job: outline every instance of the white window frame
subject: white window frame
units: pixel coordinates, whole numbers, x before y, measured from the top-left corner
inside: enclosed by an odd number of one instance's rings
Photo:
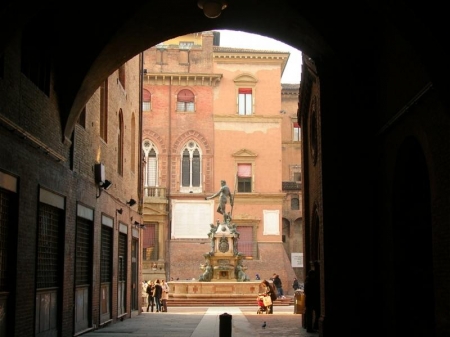
[[[202,150],[199,144],[194,140],[189,140],[181,150],[179,156],[180,154],[180,193],[203,193],[202,180]],[[190,159],[189,170],[190,170],[189,175],[190,181],[189,186],[183,186],[183,155],[186,149],[189,153],[189,161]],[[193,176],[193,160],[194,154],[196,150],[198,150],[200,163],[199,164],[199,186],[192,186]]]
[[[145,165],[144,172],[144,187],[159,187],[158,174],[158,168],[159,154],[158,149],[154,143],[148,139],[145,139],[142,143],[142,149],[143,147]],[[150,157],[149,156],[152,149],[156,152],[156,158]]]
[[[247,116],[254,115],[256,110],[255,109],[256,85],[258,81],[253,75],[244,73],[240,75],[233,80],[235,84],[236,96],[236,114],[243,116]],[[252,93],[240,93],[240,89],[250,89]]]

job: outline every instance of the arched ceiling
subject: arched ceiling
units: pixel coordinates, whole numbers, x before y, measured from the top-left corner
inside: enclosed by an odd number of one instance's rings
[[[5,2],[0,11],[0,52],[27,23],[37,15],[37,22],[50,22],[54,28],[42,37],[51,40],[54,50],[54,85],[61,111],[61,121],[65,139],[69,139],[80,111],[104,79],[130,58],[162,41],[187,33],[218,29],[239,30],[266,36],[282,41],[300,50],[317,62],[325,63],[333,59],[333,64],[356,69],[361,73],[374,71],[373,64],[376,60],[376,51],[384,36],[392,31],[386,28],[390,23],[413,44],[418,46],[425,62],[436,62],[427,59],[427,53],[442,55],[443,61],[448,56],[436,38],[444,27],[446,19],[441,22],[436,16],[443,16],[444,11],[428,10],[436,1],[427,2],[427,9],[408,7],[401,1],[392,1],[388,7],[379,1],[337,2],[286,0],[271,1],[267,0],[228,0],[228,6],[217,19],[206,18],[195,0],[180,0],[151,1],[130,0],[118,6],[112,3],[101,5],[91,1],[68,2],[64,1],[35,1],[16,0]],[[427,50],[420,50],[422,45],[426,46]],[[439,69],[430,69],[437,73]]]

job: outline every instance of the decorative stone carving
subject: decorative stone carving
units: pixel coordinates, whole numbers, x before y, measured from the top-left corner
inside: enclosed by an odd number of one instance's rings
[[[223,253],[225,253],[229,250],[229,246],[227,238],[223,237],[221,238],[220,239],[219,246],[219,251]]]
[[[236,224],[231,222],[232,218],[229,212],[224,215],[224,222],[220,223],[218,219],[217,224],[210,224],[210,230],[208,234],[210,241],[210,252],[203,254],[205,261],[199,268],[204,271],[199,277],[199,281],[204,282],[221,282],[226,281],[245,282],[251,280],[245,273],[246,267],[242,265],[243,254],[238,252],[238,246],[239,234]]]

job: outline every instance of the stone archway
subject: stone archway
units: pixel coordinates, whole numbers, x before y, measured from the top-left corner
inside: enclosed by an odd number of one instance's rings
[[[393,264],[392,277],[394,281],[394,293],[388,295],[395,297],[393,313],[396,318],[395,330],[399,333],[415,336],[434,335],[435,323],[434,307],[435,297],[433,271],[433,265],[431,203],[430,186],[428,169],[424,155],[417,140],[411,137],[406,139],[399,149],[393,185],[393,217],[392,221],[393,239]],[[416,306],[410,306],[410,296],[416,297]]]

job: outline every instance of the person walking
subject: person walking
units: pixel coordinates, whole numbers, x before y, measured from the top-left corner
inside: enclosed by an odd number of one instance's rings
[[[294,278],[294,280],[292,286],[295,292],[296,291],[300,289],[300,286],[297,278]]]
[[[223,215],[224,215],[224,220],[226,220],[226,209],[227,199],[230,199],[230,204],[232,208],[234,204],[234,199],[232,194],[229,188],[226,184],[226,180],[221,180],[221,186],[220,190],[216,193],[209,197],[205,197],[205,200],[209,200],[214,198],[219,195],[219,204],[217,210],[217,212]]]
[[[283,292],[282,283],[282,282],[278,274],[274,273],[273,276],[273,283],[277,290],[277,294],[279,299],[284,299],[285,297]]]
[[[149,280],[148,283],[146,291],[148,297],[147,298],[147,313],[151,307],[151,312],[153,312],[154,308],[154,299],[153,295],[154,291],[154,285],[153,281]]]
[[[167,312],[167,302],[169,295],[169,286],[165,280],[162,280],[161,283],[162,292],[161,299],[161,308],[163,312]]]
[[[157,279],[155,283],[153,297],[155,302],[156,308],[156,312],[160,312],[161,310],[161,304],[162,288],[159,279]]]

